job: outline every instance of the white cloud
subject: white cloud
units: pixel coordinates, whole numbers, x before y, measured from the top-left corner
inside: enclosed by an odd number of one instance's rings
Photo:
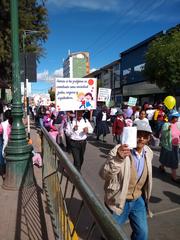
[[[94,69],[90,69],[90,73],[91,73],[97,70],[96,68],[92,68]]]
[[[51,75],[48,70],[44,70],[43,72],[39,73],[37,73],[37,80],[39,81],[43,81],[51,83],[54,83],[55,78],[58,77],[63,77],[63,70],[61,67],[60,69],[56,69]]]
[[[155,21],[159,21],[166,18],[167,20],[167,12],[163,13],[164,9],[166,9],[165,11],[170,7],[175,5],[179,3],[179,0],[162,0],[156,1],[150,0],[144,1],[138,0],[140,1],[128,0],[125,1],[123,0],[77,0],[79,1],[72,0],[48,0],[47,5],[57,11],[66,9],[71,8],[76,8],[88,10],[94,11],[92,10],[115,12],[119,12],[119,16],[121,17],[121,22],[136,22]]]
[[[59,77],[63,77],[63,68],[61,68],[54,71],[54,76]]]
[[[48,73],[49,75],[48,70],[44,70],[43,72],[39,73],[37,73],[37,80],[40,81],[47,81]]]
[[[53,5],[52,4],[62,9],[67,8],[82,8],[92,10],[98,10],[105,11],[116,10],[119,5],[119,2],[122,2],[118,0],[110,0],[112,1],[106,0],[77,0],[79,1],[71,0],[50,0],[46,3],[49,5]]]

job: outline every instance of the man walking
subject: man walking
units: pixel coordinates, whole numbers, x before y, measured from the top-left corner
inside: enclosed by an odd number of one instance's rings
[[[86,138],[87,140],[87,134],[93,132],[93,129],[88,119],[85,119],[82,117],[83,111],[77,111],[77,119],[73,119],[73,121],[72,122],[68,122],[66,127],[65,131],[67,135],[70,139],[70,147],[74,160],[74,166],[78,169],[76,170],[80,171],[84,160],[84,155],[86,147],[86,142],[87,144]]]
[[[117,223],[122,224],[129,218],[132,229],[131,240],[148,240],[148,230],[146,212],[150,212],[148,209],[148,202],[151,194],[152,184],[152,163],[153,153],[151,149],[146,145],[150,139],[151,131],[150,125],[147,122],[139,121],[136,122],[137,130],[137,147],[133,149],[129,149],[127,144],[121,145],[119,144],[113,148],[110,152],[107,160],[100,172],[101,177],[105,180],[105,203],[108,208],[112,213],[113,217]]]

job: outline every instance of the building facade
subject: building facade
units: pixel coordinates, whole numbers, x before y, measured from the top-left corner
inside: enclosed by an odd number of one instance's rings
[[[76,52],[74,53],[69,53],[69,54],[66,60],[64,61],[63,66],[63,76],[64,78],[68,77],[73,78],[80,78],[88,74],[89,74],[90,70],[89,57],[89,53],[87,52]]]
[[[118,106],[124,102],[128,101],[129,97],[134,97],[138,99],[137,104],[141,105],[146,102],[153,104],[157,102],[162,102],[169,93],[161,89],[155,84],[150,83],[146,78],[144,71],[146,54],[150,45],[156,38],[169,33],[173,28],[166,31],[162,31],[152,36],[130,48],[125,51],[120,53],[120,58],[117,60],[107,65],[102,67],[98,70],[89,74],[88,77],[94,77],[98,79],[98,87],[107,88],[111,88],[111,100],[115,100],[115,105]],[[176,97],[177,107],[180,106],[180,90],[178,87],[176,90]]]
[[[161,99],[163,100],[165,95],[167,95],[166,93],[155,84],[150,84],[152,83],[148,82],[143,72],[145,65],[145,57],[146,53],[148,50],[149,45],[156,37],[161,36],[164,32],[160,32],[143,41],[129,49],[125,51],[120,53],[121,59],[121,65],[120,76],[122,84],[123,101],[127,101],[131,95],[131,97],[137,97],[138,99],[139,104],[142,104],[147,101],[153,103],[156,101],[161,101]]]
[[[87,75],[84,77],[88,77],[97,78],[97,85],[98,89],[99,87],[111,89],[111,101],[112,99],[115,103],[115,105],[119,105],[121,103],[122,99],[121,87],[120,76],[120,59],[119,59],[117,60],[116,60],[107,65],[103,66],[103,67]]]

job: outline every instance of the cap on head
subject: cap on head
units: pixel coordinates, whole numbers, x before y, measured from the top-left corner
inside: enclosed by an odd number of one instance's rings
[[[168,119],[170,120],[174,117],[178,118],[179,116],[180,118],[180,113],[178,111],[174,110],[169,114]]]
[[[137,128],[137,131],[142,131],[150,133],[152,133],[152,130],[150,125],[148,124],[150,123],[146,123],[148,122],[141,120],[139,120],[135,122],[134,126],[138,127]]]

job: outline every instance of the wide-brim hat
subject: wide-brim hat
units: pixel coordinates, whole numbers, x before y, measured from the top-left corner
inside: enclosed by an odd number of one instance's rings
[[[134,125],[135,126],[137,127],[137,131],[142,131],[150,133],[152,133],[152,131],[151,127],[148,122],[141,120],[139,120],[135,122]]]

